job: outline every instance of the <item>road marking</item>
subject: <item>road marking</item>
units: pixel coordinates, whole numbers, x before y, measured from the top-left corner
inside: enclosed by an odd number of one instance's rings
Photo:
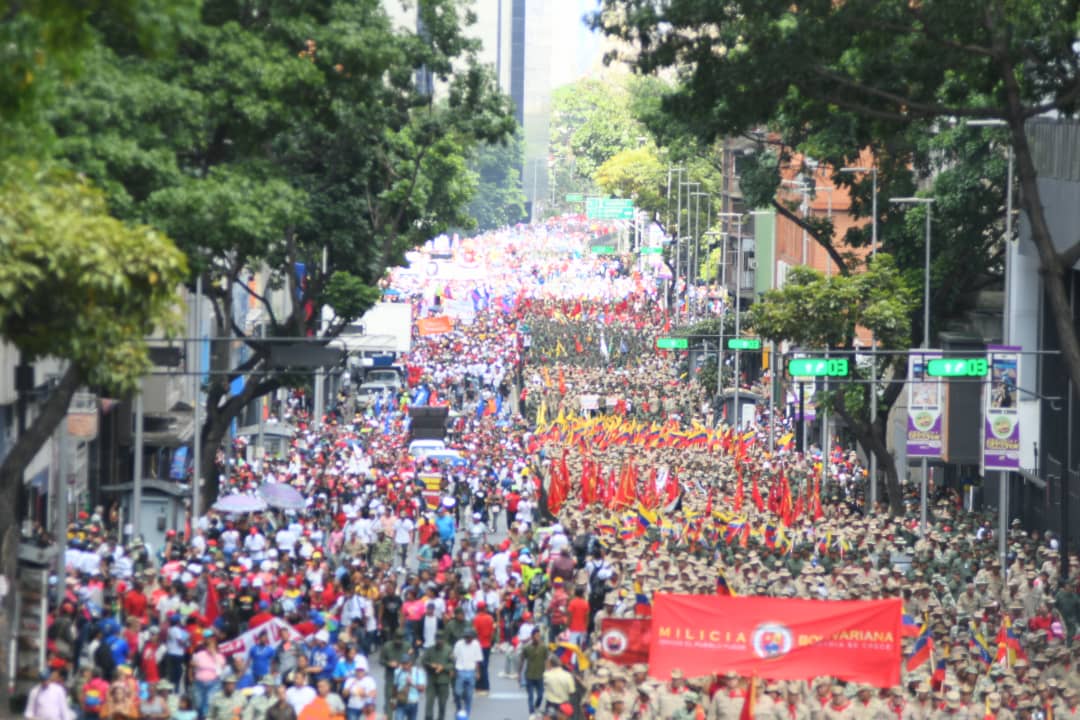
[[[491,693],[485,697],[492,700],[515,700],[526,699],[527,697],[526,693],[516,692],[497,692],[495,693]],[[486,696],[480,696],[481,698]]]

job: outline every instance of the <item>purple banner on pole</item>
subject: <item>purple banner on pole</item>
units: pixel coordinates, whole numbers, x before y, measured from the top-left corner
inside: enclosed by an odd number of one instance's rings
[[[987,390],[984,394],[985,408],[984,421],[983,462],[984,470],[1017,470],[1020,466],[1020,447],[1019,398],[1018,387],[1020,356],[1018,352],[1021,348],[1016,346],[991,346],[988,350],[990,376]]]
[[[943,413],[944,407],[942,385],[938,379],[925,377],[925,369],[929,360],[941,357],[941,352],[937,350],[928,350],[920,353],[913,351],[909,356],[908,383],[908,411],[906,451],[908,458],[940,458],[943,452]]]

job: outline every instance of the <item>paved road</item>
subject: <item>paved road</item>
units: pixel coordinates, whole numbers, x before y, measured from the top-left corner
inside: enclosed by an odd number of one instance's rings
[[[527,716],[527,697],[524,689],[514,680],[498,677],[498,673],[504,669],[505,656],[493,654],[491,661],[491,693],[487,696],[477,695],[474,699],[472,716],[469,720],[524,720]],[[376,678],[379,684],[379,708],[383,708],[383,669],[376,664]],[[445,720],[454,720],[452,693]],[[424,702],[422,698],[419,710],[420,720],[429,720],[423,717]]]

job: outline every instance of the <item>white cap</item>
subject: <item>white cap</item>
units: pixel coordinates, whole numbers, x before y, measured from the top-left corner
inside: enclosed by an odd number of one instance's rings
[[[315,639],[325,643],[329,642],[330,638],[329,633],[325,630],[319,630],[315,635]]]

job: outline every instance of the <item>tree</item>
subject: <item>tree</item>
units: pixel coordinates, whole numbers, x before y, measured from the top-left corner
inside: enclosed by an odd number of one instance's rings
[[[869,127],[908,127],[921,122],[937,128],[957,118],[1002,119],[1016,162],[1021,201],[1040,260],[1040,270],[1065,363],[1080,398],[1080,332],[1073,321],[1065,279],[1080,258],[1080,241],[1067,237],[1056,243],[1048,225],[1025,127],[1026,120],[1049,111],[1074,116],[1080,102],[1080,61],[1074,49],[1080,10],[1075,3],[1056,0],[1014,4],[993,0],[964,5],[935,0],[914,4],[900,0],[868,0],[810,5],[765,4],[743,0],[721,6],[702,0],[672,0],[661,7],[645,0],[606,0],[593,24],[641,49],[634,62],[643,71],[679,66],[686,85],[668,101],[668,108],[680,113],[707,135],[741,132],[779,117],[809,125],[840,110]]]
[[[483,231],[516,224],[525,217],[525,198],[522,188],[519,169],[522,165],[524,154],[522,137],[519,131],[505,143],[484,143],[474,151],[469,165],[476,178],[476,189],[468,208],[468,213],[475,221],[477,230]]]
[[[636,207],[648,211],[650,215],[666,206],[664,194],[666,188],[667,170],[661,163],[654,147],[644,145],[640,147],[622,150],[606,160],[599,166],[594,174],[594,179],[600,190],[615,197],[632,198]]]
[[[751,307],[749,317],[752,327],[763,337],[775,342],[789,342],[805,348],[828,348],[853,353],[856,328],[863,327],[874,332],[882,350],[907,349],[911,335],[910,308],[913,294],[889,255],[880,253],[863,273],[826,276],[812,268],[796,267],[789,272],[784,288],[766,291],[762,301]],[[903,513],[902,495],[896,465],[877,427],[855,419],[866,414],[871,385],[852,385],[850,391],[831,392],[825,402],[843,416],[864,448],[875,454],[885,475],[891,509],[895,513]]]
[[[175,291],[188,272],[185,258],[167,237],[152,228],[120,222],[109,216],[102,193],[68,172],[11,159],[0,167],[0,336],[18,348],[23,363],[50,357],[66,361],[66,367],[34,418],[0,463],[0,492],[7,500],[0,503],[0,560],[5,578],[15,579],[20,531],[17,502],[25,469],[66,415],[72,396],[82,384],[121,394],[131,393],[150,366],[145,338],[153,332],[176,330],[179,310]],[[4,617],[13,618],[15,592],[8,592],[4,602]],[[5,656],[10,644],[10,623],[4,623],[0,638]],[[2,695],[6,707],[7,682]]]
[[[270,365],[269,348],[253,331],[256,320],[272,338],[332,338],[380,297],[377,286],[387,266],[400,262],[404,252],[451,227],[469,226],[467,204],[477,184],[467,162],[477,143],[507,140],[514,128],[509,102],[475,58],[477,43],[463,35],[468,18],[456,0],[426,0],[418,5],[424,37],[394,29],[379,0],[303,0],[283,6],[271,0],[240,4],[227,0],[209,0],[202,5],[201,23],[190,31],[177,58],[146,59],[103,50],[92,57],[93,74],[72,89],[53,118],[61,150],[71,165],[103,184],[119,216],[149,222],[167,231],[187,252],[214,308],[211,381],[207,382],[201,475],[215,478],[214,457],[233,419],[253,400],[290,383],[294,377]],[[236,292],[254,299],[257,310],[246,318],[234,313]],[[420,67],[431,74],[437,91],[431,95],[414,81]],[[251,288],[247,281],[253,271],[265,271],[271,279],[267,288]],[[324,327],[322,307],[332,309],[334,320]],[[212,482],[205,487],[208,504],[217,496]],[[239,393],[230,388],[238,378],[244,380]]]

